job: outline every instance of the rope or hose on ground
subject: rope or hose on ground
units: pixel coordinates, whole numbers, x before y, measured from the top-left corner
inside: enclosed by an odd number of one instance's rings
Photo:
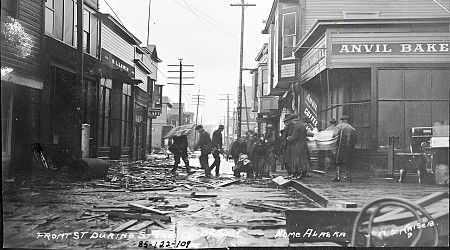
[[[384,198],[375,201],[367,205],[357,216],[354,223],[352,232],[351,245],[354,247],[356,243],[356,236],[358,225],[363,215],[367,213],[370,208],[375,207],[374,212],[370,214],[368,230],[369,235],[366,244],[367,247],[370,247],[372,243],[372,232],[373,222],[377,214],[382,208],[395,205],[406,209],[413,214],[419,223],[422,223],[422,219],[417,210],[430,221],[434,221],[431,216],[424,208],[405,199],[397,198]],[[434,242],[434,246],[438,246],[438,233],[437,228],[435,222],[433,225],[433,230],[435,237]],[[422,235],[422,228],[419,228],[420,230],[417,237],[413,241],[410,246],[413,247],[419,242]]]

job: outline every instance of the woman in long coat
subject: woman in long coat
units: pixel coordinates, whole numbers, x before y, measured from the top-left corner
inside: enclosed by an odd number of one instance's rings
[[[308,176],[308,172],[310,168],[310,158],[309,151],[307,145],[307,129],[306,124],[302,121],[298,121],[298,116],[294,116],[296,117],[292,120],[294,124],[291,135],[287,139],[290,145],[291,155],[291,163],[293,171],[294,178],[302,178]]]

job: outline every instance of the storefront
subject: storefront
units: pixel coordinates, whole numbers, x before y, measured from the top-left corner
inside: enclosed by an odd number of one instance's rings
[[[318,21],[296,47],[296,55],[300,60],[300,82],[294,87],[298,97],[298,109],[301,114],[311,118],[311,125],[321,130],[326,128],[330,119],[339,119],[343,114],[351,116],[351,123],[358,131],[359,137],[357,147],[359,151],[374,152],[388,144],[388,137],[399,136],[398,147],[409,152],[411,127],[420,126],[432,126],[434,122],[448,123],[449,109],[450,58],[449,47],[449,19],[406,19],[404,20],[362,20]]]

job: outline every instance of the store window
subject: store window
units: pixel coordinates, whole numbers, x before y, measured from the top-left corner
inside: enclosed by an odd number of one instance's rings
[[[289,59],[294,58],[294,53],[293,49],[296,44],[296,14],[295,12],[293,13],[283,14],[282,25],[282,37],[283,41],[282,42],[283,46],[282,51],[283,59]]]
[[[112,83],[112,79],[107,79],[101,78],[100,82],[99,99],[99,110],[98,133],[98,140],[97,144],[100,146],[110,146],[110,137],[111,103]]]
[[[400,138],[398,146],[408,151],[410,144],[410,132],[412,127],[431,127],[435,122],[448,123],[449,111],[449,92],[450,70],[446,69],[438,69],[434,70],[428,69],[380,69],[378,73],[378,145],[387,145],[389,136],[397,136]],[[392,91],[387,90],[392,89]]]
[[[122,111],[121,116],[122,130],[121,146],[130,146],[130,126],[130,111],[131,91],[131,85],[125,84],[123,84],[122,93]]]

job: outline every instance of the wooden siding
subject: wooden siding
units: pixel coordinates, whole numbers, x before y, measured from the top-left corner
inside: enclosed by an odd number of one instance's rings
[[[427,1],[423,0],[375,0],[371,1],[351,0],[306,0],[306,16],[305,20],[306,24],[306,32],[312,27],[317,20],[344,19],[344,11],[352,18],[349,14],[353,13],[355,17],[359,13],[359,18],[374,18],[373,13],[377,13],[378,18],[388,19],[391,18],[395,19],[400,18],[425,18],[448,17],[449,14],[441,7],[431,0]],[[448,8],[450,0],[440,0],[439,2]]]
[[[139,88],[145,92],[147,92],[147,73],[146,73],[140,69],[140,68],[136,66],[135,69],[135,78],[138,79],[142,80],[143,82],[138,85]]]
[[[1,46],[1,62],[2,66],[12,67],[14,71],[22,73],[33,78],[42,78],[41,74],[42,72],[41,54],[42,46],[42,27],[41,25],[43,21],[42,4],[40,0],[21,0],[18,9],[18,19],[27,34],[31,36],[32,42],[31,54],[25,58],[20,57],[17,53],[17,49],[7,44],[2,39]]]
[[[331,33],[332,44],[336,44],[351,43],[355,44],[406,43],[412,44],[419,43],[431,43],[448,42],[449,40],[448,33],[346,33],[341,32],[337,33]],[[366,54],[362,53],[346,55],[339,55],[333,54],[331,57],[331,65],[328,67],[341,67],[338,65],[352,64],[359,65],[377,63],[450,63],[450,54],[448,51],[445,53],[412,53],[404,54],[380,53]]]
[[[301,78],[301,82],[305,82],[307,81],[319,73],[327,67],[326,63],[327,55],[324,49],[310,49],[301,60],[300,72]],[[326,48],[326,36],[323,36],[318,42],[310,47],[317,48]]]
[[[102,24],[101,27],[102,28],[101,33],[101,40],[102,42],[101,46],[115,56],[122,60],[126,63],[130,65],[134,65],[133,58],[134,60],[134,46],[121,37],[104,24]]]

